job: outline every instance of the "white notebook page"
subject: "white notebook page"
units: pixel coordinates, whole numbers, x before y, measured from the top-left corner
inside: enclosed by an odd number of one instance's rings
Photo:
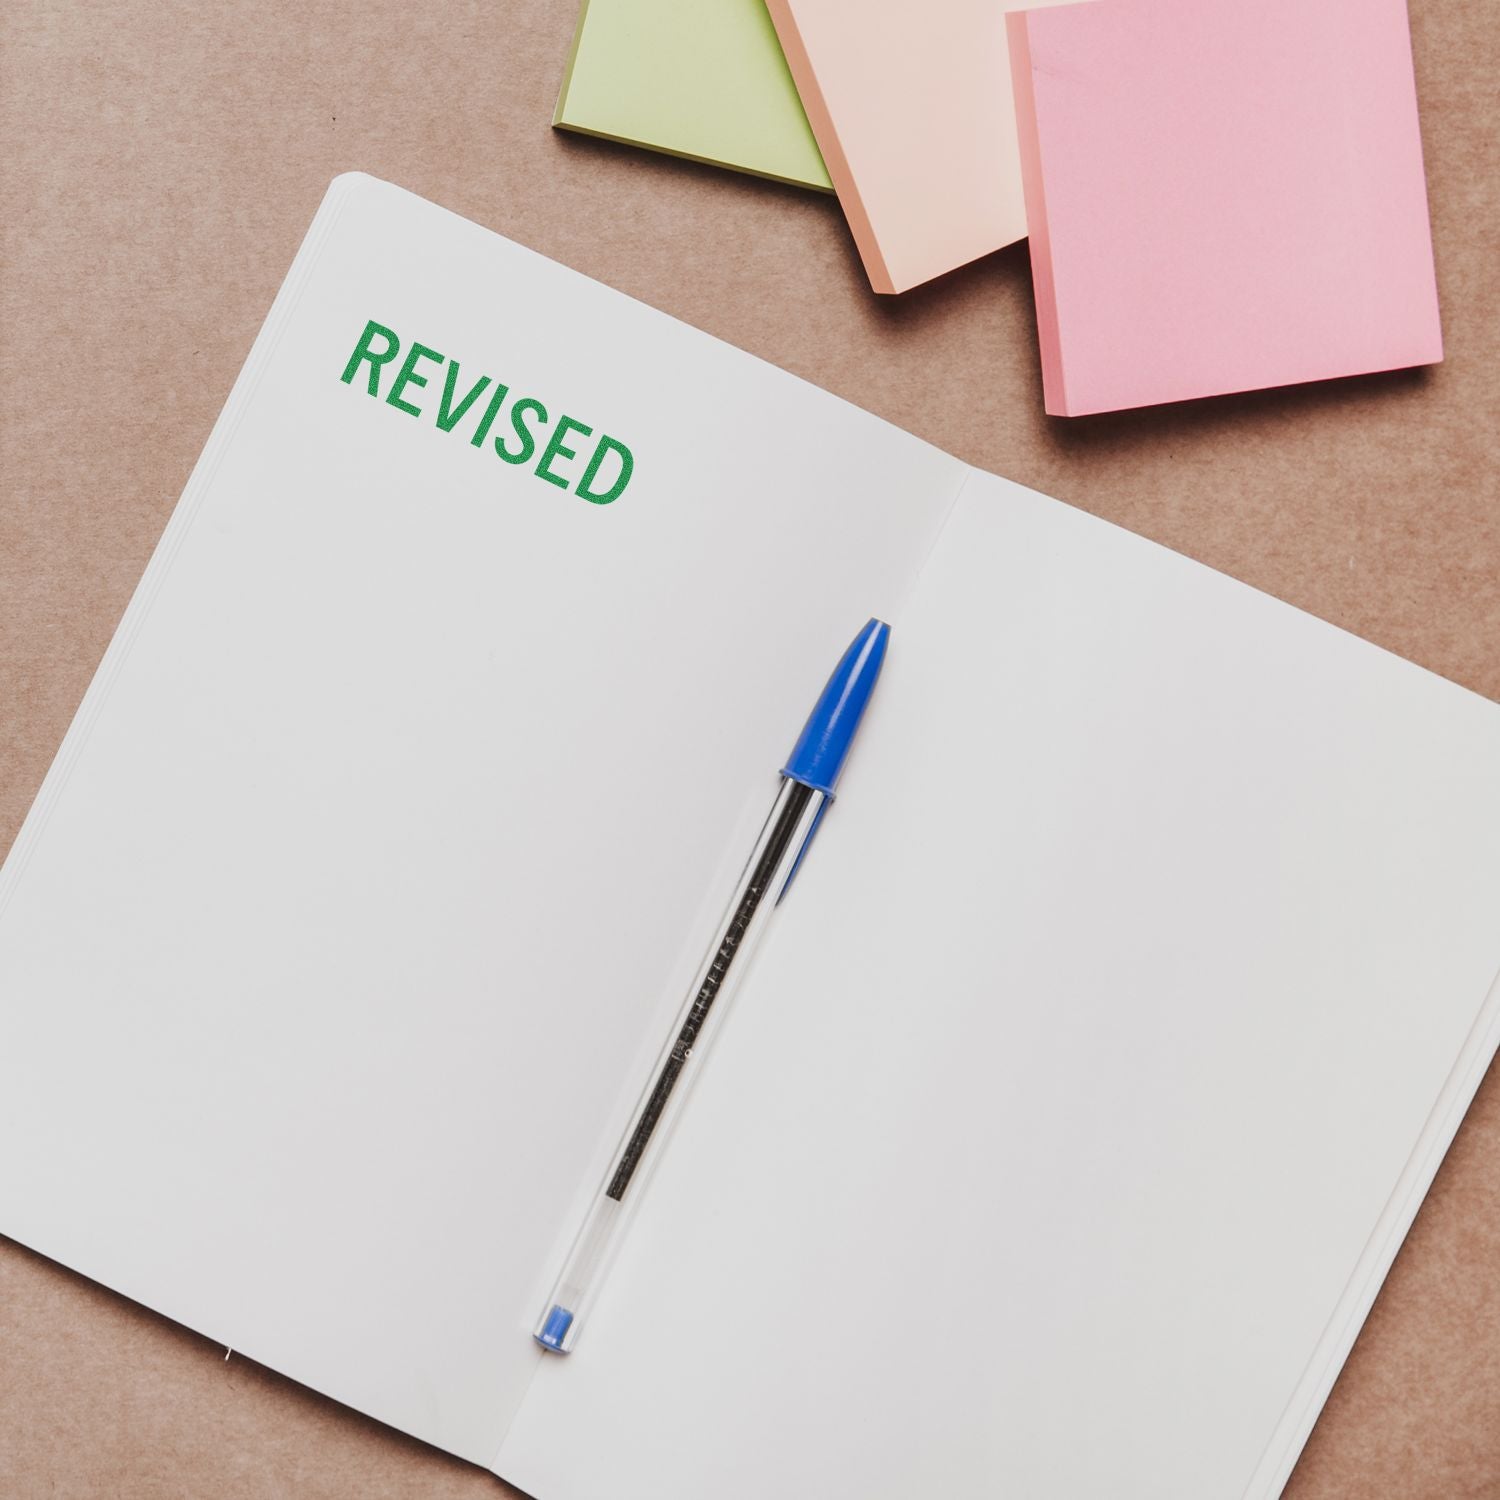
[[[966,471],[958,462],[836,399],[396,188],[351,176],[336,181],[0,882],[0,1231],[260,1361],[442,1447],[487,1463],[540,1354],[528,1337],[600,1142],[619,1129],[753,828],[775,794],[776,772],[829,669],[868,616],[892,611],[915,575]],[[483,372],[628,443],[636,466],[624,496],[597,507],[470,443],[483,401],[446,433],[432,416],[445,376],[431,361],[403,410],[339,374],[370,318],[461,363],[460,394]]]
[[[973,476],[893,637],[887,668],[834,809],[718,1041],[575,1353],[542,1365],[494,1467],[541,1500],[763,1500],[767,1495],[859,1496],[863,1500],[1232,1500],[1275,1493],[1494,1044],[1500,931],[1500,708],[1167,551],[998,479]]]

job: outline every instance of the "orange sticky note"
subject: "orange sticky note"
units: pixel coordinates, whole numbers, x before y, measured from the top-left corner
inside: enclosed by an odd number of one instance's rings
[[[1026,226],[1005,26],[1006,0],[930,0],[915,11],[906,0],[767,0],[783,50],[873,288],[886,294],[904,291],[1024,237]]]

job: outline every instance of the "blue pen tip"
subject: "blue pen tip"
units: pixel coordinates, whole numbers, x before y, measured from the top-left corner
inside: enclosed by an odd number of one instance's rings
[[[573,1313],[559,1305],[553,1305],[540,1331],[533,1335],[536,1341],[544,1347],[554,1352],[567,1353],[562,1345],[573,1322]]]
[[[872,618],[848,647],[821,694],[784,769],[783,775],[831,796],[884,662],[891,628],[883,622]]]

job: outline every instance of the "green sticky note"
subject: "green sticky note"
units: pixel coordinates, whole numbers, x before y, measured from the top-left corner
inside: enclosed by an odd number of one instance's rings
[[[832,187],[763,0],[584,0],[573,49],[554,118],[557,126],[823,190]]]

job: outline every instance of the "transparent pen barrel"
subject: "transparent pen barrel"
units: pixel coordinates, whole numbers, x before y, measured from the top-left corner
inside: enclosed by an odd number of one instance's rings
[[[569,1352],[627,1222],[664,1147],[708,1045],[758,941],[828,798],[821,792],[786,778],[705,955],[639,1102],[533,1333],[547,1349]]]

